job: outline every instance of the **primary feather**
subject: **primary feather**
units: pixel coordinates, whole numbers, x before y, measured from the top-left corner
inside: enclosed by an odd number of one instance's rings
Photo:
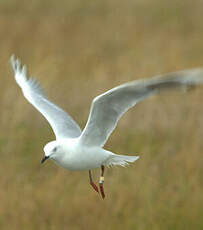
[[[51,126],[52,127],[57,139],[64,138],[73,138],[78,137],[81,133],[81,131],[79,127],[73,119],[65,112],[60,108],[50,101],[48,99],[45,95],[40,85],[35,79],[31,78],[27,79],[26,73],[26,69],[25,64],[21,69],[20,61],[15,59],[13,55],[10,60],[12,68],[13,68],[15,80],[22,90],[23,93],[26,99],[47,119]]]

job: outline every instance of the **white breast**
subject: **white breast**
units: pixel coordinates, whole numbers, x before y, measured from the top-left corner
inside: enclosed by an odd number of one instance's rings
[[[54,159],[53,158],[54,162],[60,166],[69,170],[87,170],[100,167],[108,159],[111,154],[111,153],[99,147],[91,147],[81,146],[77,138],[73,138],[75,139],[65,139],[60,143],[62,147],[63,151],[63,153],[61,156]]]

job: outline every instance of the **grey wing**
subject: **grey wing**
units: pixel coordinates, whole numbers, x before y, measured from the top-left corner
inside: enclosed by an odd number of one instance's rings
[[[171,89],[181,88],[185,88],[197,85],[198,84],[203,83],[203,69],[193,69],[172,73],[166,74],[162,76],[155,77],[148,80],[139,80],[127,83],[114,88],[95,98],[92,103],[88,120],[86,125],[80,137],[80,141],[84,144],[90,146],[103,146],[114,129],[118,121],[125,112],[132,107],[138,102],[156,93]]]
[[[21,66],[19,60],[15,60],[13,55],[10,60],[14,73],[14,76],[17,83],[20,86],[25,97],[49,122],[55,134],[56,138],[56,139],[65,138],[74,138],[80,136],[81,132],[81,130],[74,120],[65,112],[60,108],[53,103],[48,100],[40,86],[39,83],[32,78],[27,79],[26,74],[26,68],[24,65],[21,69]]]

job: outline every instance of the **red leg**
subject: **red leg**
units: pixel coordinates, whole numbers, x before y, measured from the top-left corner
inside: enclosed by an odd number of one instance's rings
[[[97,185],[93,182],[92,177],[91,170],[89,170],[89,174],[90,184],[93,188],[95,191],[99,193],[99,191]]]
[[[105,198],[104,187],[103,189],[104,177],[104,167],[102,164],[101,169],[101,174],[99,184],[100,191],[103,199]]]

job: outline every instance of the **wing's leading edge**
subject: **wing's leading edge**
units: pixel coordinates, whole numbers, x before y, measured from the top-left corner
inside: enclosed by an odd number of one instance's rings
[[[118,121],[125,112],[132,107],[138,102],[156,93],[171,89],[185,88],[194,86],[203,83],[203,69],[194,69],[171,73],[149,79],[143,80],[138,80],[121,85],[110,90],[98,96],[94,99],[92,103],[88,120],[86,125],[80,137],[81,143],[88,146],[98,146],[103,147],[107,140],[109,136],[115,128]]]

